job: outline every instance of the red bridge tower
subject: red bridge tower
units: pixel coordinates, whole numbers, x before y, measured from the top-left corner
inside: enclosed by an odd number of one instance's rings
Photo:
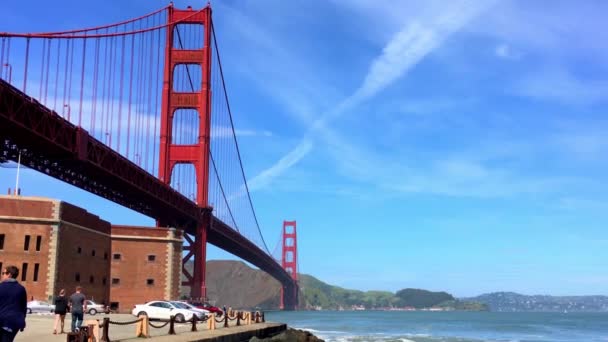
[[[295,286],[288,288],[284,286],[281,287],[281,297],[280,308],[284,310],[288,301],[285,297],[289,297],[295,300],[295,305],[292,309],[297,309],[299,287],[297,285],[298,278],[297,257],[297,240],[296,221],[284,221],[282,233],[282,266],[293,279]],[[294,291],[290,294],[285,292],[287,291]]]
[[[168,23],[167,30],[162,97],[159,167],[159,178],[166,184],[170,184],[173,170],[177,164],[190,164],[194,166],[196,177],[196,202],[205,218],[197,229],[193,241],[188,235],[184,235],[189,244],[183,248],[189,253],[183,258],[183,265],[194,256],[193,276],[182,267],[182,271],[187,279],[182,285],[191,286],[191,297],[206,297],[206,286],[205,281],[207,233],[212,221],[211,210],[208,201],[210,136],[211,116],[211,10],[209,6],[197,13],[190,8],[186,10],[178,10],[170,6],[167,17]],[[194,110],[198,111],[199,125],[195,144],[184,145],[174,143],[173,130],[173,123],[176,112],[181,110]],[[200,70],[200,83],[190,84],[193,91],[187,91],[176,87],[174,74],[179,67],[190,75],[191,70]],[[194,31],[187,27],[199,27],[202,26],[203,43],[201,48],[183,47],[182,42],[184,32]],[[165,222],[156,222],[160,226],[165,226]]]

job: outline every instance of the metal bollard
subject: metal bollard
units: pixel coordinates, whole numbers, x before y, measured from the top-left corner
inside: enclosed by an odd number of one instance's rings
[[[241,312],[237,311],[236,324],[236,326],[240,326]]]
[[[225,328],[229,327],[228,320],[228,314],[225,314],[224,317],[224,326]]]
[[[109,333],[109,326],[110,318],[106,317],[104,317],[103,320],[103,326],[102,333],[101,342],[110,342]]]
[[[192,332],[196,332],[197,330],[196,324],[197,318],[196,313],[194,316],[193,314],[192,321],[192,325],[191,330]]]
[[[170,317],[170,321],[169,326],[170,326],[168,334],[171,335],[175,335],[176,333],[174,328],[175,316],[171,315]]]

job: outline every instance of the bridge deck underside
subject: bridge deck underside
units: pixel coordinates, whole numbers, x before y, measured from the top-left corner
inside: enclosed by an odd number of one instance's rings
[[[0,78],[0,163],[10,160],[17,161],[20,152],[22,164],[30,168],[100,196],[157,220],[164,225],[184,228],[189,234],[194,234],[203,217],[202,209],[194,203],[121,155],[89,135],[86,131],[77,127]],[[270,274],[287,287],[294,286],[289,274],[269,255],[252,242],[215,217],[207,236],[210,243],[231,253],[249,262]]]

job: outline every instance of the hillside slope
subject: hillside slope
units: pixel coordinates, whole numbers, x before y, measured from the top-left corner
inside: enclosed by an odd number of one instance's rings
[[[300,309],[350,309],[354,307],[372,309],[378,309],[394,307],[412,307],[420,309],[431,307],[442,308],[448,310],[486,310],[487,306],[476,303],[463,302],[453,298],[450,294],[443,292],[434,292],[418,289],[402,289],[395,294],[387,291],[367,291],[351,290],[327,284],[309,275],[299,273],[300,295]],[[258,307],[265,310],[278,308],[280,303],[280,283],[264,272],[250,267],[242,261],[222,260],[212,260],[207,262],[207,295],[211,303],[220,306],[231,306],[235,308],[250,309]],[[182,288],[182,295],[187,296],[187,288]],[[193,265],[187,264],[186,269],[191,270]]]

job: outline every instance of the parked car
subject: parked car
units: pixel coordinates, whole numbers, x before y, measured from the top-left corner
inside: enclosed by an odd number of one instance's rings
[[[197,318],[201,319],[207,316],[210,316],[210,311],[203,309],[198,308],[188,303],[179,301],[171,301],[171,303],[178,307],[183,309],[187,309],[193,311],[197,313]]]
[[[215,306],[210,305],[209,303],[203,302],[189,302],[189,304],[196,307],[200,309],[206,310],[219,316],[223,316],[223,311],[219,308]]]
[[[181,308],[170,302],[166,301],[152,301],[147,303],[135,305],[132,311],[132,315],[136,316],[143,315],[147,315],[151,319],[163,319],[168,320],[173,314],[176,322],[184,322],[191,319],[196,314],[198,318],[202,318],[201,314],[196,313],[192,310]]]
[[[105,312],[106,307],[102,304],[99,304],[91,300],[86,300],[87,312],[89,314],[94,315],[99,312]]]
[[[55,305],[49,303],[44,301],[39,301],[35,300],[27,303],[27,312],[28,314],[37,313],[53,313],[55,308]]]

